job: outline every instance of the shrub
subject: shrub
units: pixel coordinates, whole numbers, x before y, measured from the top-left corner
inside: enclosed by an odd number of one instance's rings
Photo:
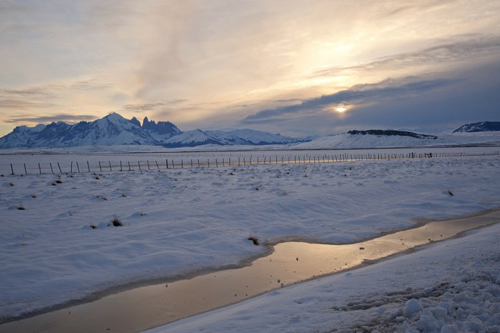
[[[253,236],[249,236],[251,237],[248,237],[248,240],[252,241],[254,245],[258,246],[259,245],[259,241],[257,237]]]
[[[123,224],[118,218],[114,218],[112,221],[112,225],[116,227],[124,226],[123,225]]]

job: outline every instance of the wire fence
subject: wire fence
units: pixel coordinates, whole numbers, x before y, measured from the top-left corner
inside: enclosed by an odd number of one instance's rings
[[[420,153],[410,152],[406,153],[348,154],[294,154],[269,155],[260,157],[215,158],[165,159],[160,161],[156,160],[132,161],[76,161],[64,162],[14,163],[4,164],[2,170],[10,169],[10,175],[23,174],[49,174],[111,172],[144,171],[195,168],[210,168],[274,164],[298,164],[321,163],[349,162],[375,160],[416,159],[433,158],[466,157],[476,157],[500,155],[498,151],[496,152],[470,153],[459,152],[449,153]]]

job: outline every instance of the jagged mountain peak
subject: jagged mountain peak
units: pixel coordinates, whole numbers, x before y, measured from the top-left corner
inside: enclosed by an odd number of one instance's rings
[[[141,123],[139,121],[136,117],[134,117],[129,121],[132,123],[140,127],[141,127]]]

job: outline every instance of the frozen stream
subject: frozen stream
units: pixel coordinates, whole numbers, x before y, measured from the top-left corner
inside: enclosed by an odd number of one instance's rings
[[[339,245],[315,244],[300,242],[288,242],[275,245],[272,253],[256,260],[247,266],[199,275],[185,280],[142,287],[106,296],[94,302],[73,306],[22,320],[0,325],[0,332],[93,332],[104,331],[135,332],[158,326],[233,303],[279,288],[302,281],[352,268],[364,264],[432,242],[439,241],[453,237],[465,231],[493,224],[500,220],[500,210],[464,218],[433,222],[411,229],[390,234],[355,244]]]

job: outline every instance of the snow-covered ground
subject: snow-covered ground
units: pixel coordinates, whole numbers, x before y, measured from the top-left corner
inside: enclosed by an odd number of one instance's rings
[[[464,215],[500,206],[500,158],[496,156],[344,162],[320,164],[267,165],[124,172],[82,173],[71,175],[5,175],[0,178],[0,267],[0,318],[14,316],[87,296],[93,292],[134,281],[173,276],[198,270],[204,267],[219,267],[235,264],[244,258],[264,252],[265,248],[246,240],[250,234],[269,244],[285,238],[311,239],[323,242],[346,243],[372,237],[384,232],[411,227],[413,218],[439,219]],[[293,329],[294,322],[307,327],[307,318],[295,314],[285,322]],[[383,290],[402,291],[396,280],[395,285],[379,282],[371,285]],[[123,227],[112,227],[114,217],[123,222]],[[498,234],[498,229],[490,229],[490,237]],[[454,250],[458,260],[462,258],[462,252]],[[311,298],[321,299],[315,289]],[[401,270],[403,276],[410,266]],[[416,280],[414,288],[420,288]]]

